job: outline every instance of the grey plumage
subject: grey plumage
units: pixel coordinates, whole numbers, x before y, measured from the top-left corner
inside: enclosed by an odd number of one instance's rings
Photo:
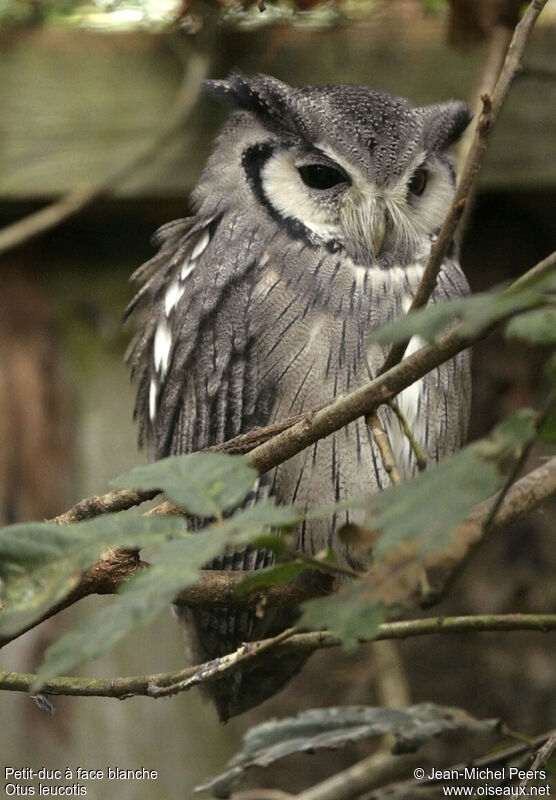
[[[290,88],[272,77],[232,75],[228,81],[207,81],[207,89],[235,106],[193,193],[194,216],[165,225],[157,234],[158,254],[133,276],[144,284],[127,311],[143,314],[143,323],[128,352],[133,374],[138,383],[136,409],[141,439],[153,458],[200,449],[269,422],[310,410],[369,381],[383,361],[384,350],[366,343],[369,332],[408,309],[454,190],[455,172],[447,148],[459,137],[471,118],[466,105],[455,101],[417,109],[407,101],[357,85]],[[383,489],[390,483],[365,423],[361,418],[265,475],[257,490],[308,508]],[[468,356],[461,354],[400,394],[398,401],[431,461],[453,452],[466,436],[470,389]],[[230,651],[242,641],[288,623],[285,618],[256,620],[254,616],[223,610],[185,614],[196,631],[194,658],[207,659]],[[300,664],[296,659],[281,664],[271,661],[255,671],[211,684],[222,719],[246,709],[277,689]],[[299,548],[311,554],[331,545],[340,560],[352,564],[351,555],[338,541],[334,531],[354,516],[344,512],[327,521],[308,520],[296,533]],[[404,477],[416,471],[415,459],[397,420],[387,407],[378,410]],[[454,247],[442,268],[432,301],[468,292]],[[269,554],[253,551],[221,557],[214,568],[253,569],[271,563]]]

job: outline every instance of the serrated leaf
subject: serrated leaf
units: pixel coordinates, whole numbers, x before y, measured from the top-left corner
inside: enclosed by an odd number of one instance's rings
[[[246,578],[235,588],[235,592],[240,593],[247,593],[257,588],[272,586],[281,586],[290,582],[296,578],[302,573],[311,568],[304,562],[294,562],[276,565],[265,569],[257,570],[256,573]]]
[[[417,546],[416,556],[422,559],[444,555],[457,545],[453,540],[453,533],[474,505],[494,494],[501,485],[503,478],[502,464],[508,457],[518,455],[525,444],[535,438],[535,412],[523,409],[510,416],[496,427],[488,437],[463,449],[453,457],[422,473],[412,480],[375,495],[369,499],[367,520],[362,527],[368,527],[374,544],[373,553],[375,564],[406,541]],[[376,538],[377,529],[381,534]]]
[[[475,294],[471,296],[454,298],[429,305],[401,316],[383,326],[369,337],[369,341],[383,345],[404,342],[416,334],[428,342],[433,342],[439,335],[456,322],[460,322],[460,330],[463,335],[475,335],[496,321],[504,319],[508,314],[521,312],[531,308],[542,301],[545,293],[553,289],[556,282],[553,273],[544,273],[533,281],[529,281],[526,285],[514,288],[502,287],[488,292]]]
[[[536,309],[523,313],[509,321],[505,328],[506,336],[510,338],[520,338],[534,344],[551,344],[556,343],[556,307]]]
[[[303,516],[295,506],[276,505],[273,498],[266,498],[250,506],[235,512],[233,516],[227,518],[219,525],[233,529],[249,529],[250,532],[259,531],[270,528],[288,529],[294,527],[301,522]]]
[[[385,345],[406,341],[414,335],[418,335],[427,342],[433,342],[439,334],[455,321],[465,310],[480,309],[487,309],[488,303],[480,294],[472,297],[462,298],[454,298],[416,310],[396,318],[382,326],[368,337],[369,342]]]
[[[312,752],[319,748],[338,748],[355,741],[390,734],[396,737],[395,752],[413,752],[429,740],[451,731],[466,731],[472,733],[487,733],[497,729],[498,721],[491,719],[479,720],[460,709],[428,703],[420,703],[404,709],[392,709],[376,707],[352,706],[313,709],[282,720],[263,723],[248,730],[243,739],[242,749],[228,763],[228,769],[217,777],[196,788],[196,792],[210,790],[217,796],[225,797],[251,766],[266,766],[293,753]]]
[[[333,595],[308,600],[302,604],[303,613],[297,624],[301,628],[316,630],[326,627],[329,632],[342,638],[343,648],[348,651],[354,648],[360,638],[370,639],[375,636],[380,625],[388,615],[388,610],[375,593],[374,588],[361,580],[344,585]]]
[[[44,663],[38,670],[39,679],[33,689],[37,692],[45,681],[88,660],[99,657],[108,651],[134,628],[146,625],[167,607],[180,591],[199,580],[199,570],[228,546],[240,548],[250,543],[269,527],[289,527],[299,519],[298,512],[289,506],[276,506],[269,500],[239,511],[235,514],[196,533],[183,533],[180,538],[167,542],[157,549],[157,563],[131,579],[121,588],[118,599],[109,607],[81,621],[47,651]]]
[[[6,606],[0,617],[0,633],[10,636],[39,619],[78,584],[84,572],[95,564],[106,550],[113,547],[137,549],[162,543],[171,536],[184,535],[183,519],[144,517],[133,511],[107,515],[95,519],[62,526],[52,523],[22,523],[4,528],[0,533],[0,571],[3,578],[1,596]]]
[[[341,638],[346,649],[355,646],[359,638],[372,638],[383,619],[404,604],[416,593],[423,575],[423,569],[447,558],[460,558],[469,545],[465,532],[458,538],[458,527],[466,518],[472,507],[494,494],[503,482],[502,463],[510,456],[518,455],[525,444],[536,436],[534,411],[522,410],[504,420],[488,437],[464,449],[453,457],[422,473],[412,480],[367,498],[367,515],[357,532],[359,550],[363,550],[366,536],[368,552],[372,547],[373,563],[371,571],[360,580],[343,586],[335,595],[308,601],[303,604],[304,613],[298,624],[313,629],[325,628]]]
[[[109,606],[81,620],[47,650],[44,661],[37,671],[38,678],[33,687],[33,691],[38,691],[49,678],[71,670],[78,665],[105,654],[133,629],[147,625],[160,613],[167,609],[180,590],[195,582],[199,577],[198,568],[217,553],[222,546],[223,537],[217,537],[189,534],[186,539],[167,543],[163,550],[164,561],[153,566],[131,579],[121,588],[118,598]]]
[[[111,481],[113,487],[147,490],[162,490],[173,503],[190,514],[205,518],[217,516],[238,506],[246,497],[253,486],[258,474],[250,465],[246,456],[209,452],[201,452],[185,455],[168,457],[144,466],[137,467]]]

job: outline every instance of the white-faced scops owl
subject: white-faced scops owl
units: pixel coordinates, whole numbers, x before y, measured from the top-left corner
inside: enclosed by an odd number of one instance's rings
[[[160,251],[133,276],[144,284],[127,311],[141,318],[141,327],[130,348],[129,359],[138,388],[136,406],[141,438],[153,459],[199,450],[260,426],[318,408],[372,380],[383,362],[384,349],[367,343],[370,332],[408,309],[455,189],[455,168],[447,151],[471,121],[466,104],[453,101],[420,107],[386,93],[355,85],[290,87],[272,77],[232,75],[228,80],[207,81],[206,90],[230,103],[234,109],[191,196],[193,215],[164,225],[155,236]],[[261,478],[256,493],[308,509],[387,488],[390,481],[363,417],[307,449]],[[463,353],[403,391],[396,400],[431,462],[455,451],[466,434],[470,394],[469,359]],[[194,659],[204,661],[232,651],[244,641],[270,635],[290,622],[291,614],[265,615],[221,609],[180,611],[188,627]],[[289,656],[209,684],[222,719],[249,708],[280,688],[301,665],[300,657]],[[331,546],[341,563],[353,563],[336,533],[351,516],[347,511],[325,520],[308,519],[294,534],[297,548],[311,555]],[[402,475],[410,478],[416,471],[415,457],[390,407],[378,410]],[[453,246],[443,265],[432,301],[464,294],[468,288]],[[243,571],[271,564],[272,554],[250,549],[222,556],[207,567]]]

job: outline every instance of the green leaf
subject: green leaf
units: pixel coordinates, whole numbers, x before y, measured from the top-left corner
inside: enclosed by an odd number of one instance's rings
[[[251,535],[257,531],[261,532],[270,528],[289,529],[294,527],[302,521],[303,517],[295,506],[276,505],[273,498],[266,498],[250,506],[235,512],[233,516],[227,518],[220,523],[220,527],[231,531],[238,530],[246,530]]]
[[[174,504],[193,515],[206,518],[217,516],[238,506],[246,497],[252,488],[258,474],[249,464],[248,457],[210,452],[201,452],[178,456],[171,456],[148,465],[137,467],[111,481],[113,487],[147,490],[162,490]]]
[[[405,604],[417,591],[424,569],[448,558],[460,559],[468,545],[464,532],[460,541],[458,528],[474,505],[489,497],[500,488],[503,480],[502,466],[508,457],[518,455],[525,444],[536,436],[534,411],[523,410],[507,418],[486,438],[470,446],[413,479],[367,498],[367,518],[358,528],[358,547],[373,552],[373,565],[371,571],[361,579],[343,586],[335,595],[308,601],[303,604],[304,612],[299,624],[312,629],[326,628],[341,638],[346,649],[356,645],[358,638],[371,638],[384,618]]]
[[[448,328],[459,322],[462,335],[475,335],[497,321],[504,319],[508,315],[525,311],[542,302],[547,292],[552,291],[556,285],[556,278],[554,274],[547,272],[521,286],[515,287],[502,287],[488,292],[475,294],[471,296],[454,298],[429,305],[425,307],[401,316],[383,326],[369,337],[369,341],[383,345],[402,342],[410,339],[414,335],[418,335],[428,342],[432,342]]]
[[[164,543],[157,551],[157,563],[131,579],[120,589],[119,598],[109,607],[81,621],[47,651],[44,663],[38,670],[39,679],[33,689],[38,691],[45,681],[86,661],[103,655],[134,628],[147,624],[166,608],[179,593],[199,579],[199,570],[228,546],[240,549],[259,537],[269,527],[289,527],[299,520],[298,512],[291,507],[275,505],[266,499],[196,533],[183,533],[180,538]]]
[[[145,626],[169,606],[171,602],[182,589],[195,582],[199,576],[198,569],[218,552],[222,546],[223,536],[188,534],[186,539],[168,542],[162,551],[163,562],[153,565],[127,582],[120,590],[118,598],[108,607],[81,620],[47,650],[44,661],[37,671],[38,678],[33,687],[33,691],[38,691],[49,678],[71,670],[76,666],[92,659],[97,658],[109,651],[134,628]]]
[[[416,546],[416,555],[425,560],[429,557],[450,552],[455,544],[453,534],[456,527],[463,522],[473,506],[489,497],[500,488],[503,478],[503,464],[508,457],[518,455],[525,444],[535,438],[535,412],[523,409],[510,416],[496,427],[488,437],[463,449],[453,457],[422,473],[412,480],[371,497],[368,504],[368,516],[364,526],[373,531],[379,530],[380,534],[373,547],[373,554],[376,563],[406,542]]]
[[[290,582],[309,569],[311,568],[304,562],[293,561],[285,564],[281,564],[264,569],[258,570],[253,574],[243,580],[234,590],[238,593],[247,593],[257,588],[272,586],[281,586]]]
[[[95,519],[62,526],[54,523],[23,523],[7,527],[0,531],[0,575],[3,579],[1,595],[6,607],[0,618],[0,634],[12,635],[38,620],[78,584],[84,572],[95,564],[104,552],[110,547],[122,547],[137,549],[162,543],[171,536],[182,536],[185,531],[183,519],[146,517],[133,511],[107,515]]]
[[[349,651],[356,646],[359,638],[370,639],[377,633],[379,626],[388,615],[389,611],[376,595],[374,588],[364,581],[356,581],[344,585],[333,595],[308,600],[302,604],[303,613],[297,624],[302,628],[317,630],[325,626],[329,632],[338,636],[342,639],[344,649]]]
[[[231,789],[244,775],[247,769],[254,766],[266,766],[293,753],[312,752],[319,748],[336,749],[352,742],[388,734],[394,735],[396,739],[394,751],[400,753],[413,752],[431,739],[452,731],[465,731],[471,733],[489,733],[497,729],[499,722],[493,719],[478,720],[461,709],[436,705],[432,703],[420,703],[404,709],[393,709],[377,707],[353,706],[319,708],[301,712],[294,717],[262,723],[248,730],[243,739],[242,749],[228,763],[228,770],[195,789],[198,791],[211,790],[216,797],[228,797]]]
[[[432,342],[467,309],[478,307],[482,308],[485,304],[480,295],[466,298],[454,298],[416,310],[401,316],[387,323],[371,334],[368,338],[369,342],[383,345],[403,342],[409,339],[414,335],[418,335],[427,342]]]
[[[551,344],[556,343],[556,308],[542,308],[529,311],[511,319],[506,326],[506,336],[510,338],[518,338],[523,339],[533,344]]]

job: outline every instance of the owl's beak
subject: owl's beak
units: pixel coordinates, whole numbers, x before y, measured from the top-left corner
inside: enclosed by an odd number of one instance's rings
[[[384,213],[375,219],[373,227],[371,242],[373,255],[376,257],[381,251],[384,241],[386,229],[385,218]]]

